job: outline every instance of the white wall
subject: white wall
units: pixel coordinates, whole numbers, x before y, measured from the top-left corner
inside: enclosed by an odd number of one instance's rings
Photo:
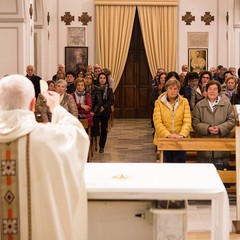
[[[13,0],[7,1],[1,0],[0,3],[0,51],[1,55],[0,60],[0,77],[9,74],[16,73],[25,74],[26,65],[33,61],[33,33],[31,36],[31,28],[33,32],[33,19],[30,19],[28,8],[32,0]]]
[[[238,67],[240,61],[237,49],[239,49],[240,41],[240,25],[239,10],[236,14],[236,9],[240,9],[239,2],[234,7],[234,0],[183,0],[179,0],[179,35],[178,58],[178,70],[181,71],[181,65],[189,63],[188,62],[187,32],[207,32],[209,37],[208,44],[208,68],[221,64],[227,67],[232,66]],[[78,23],[78,18],[83,12],[87,12],[92,18],[92,22],[89,22],[86,27],[86,45],[89,49],[89,64],[95,64],[95,37],[94,33],[95,29],[94,23],[95,19],[94,0],[87,0],[83,1],[73,0],[66,1],[62,0],[53,0],[51,1],[43,0],[48,9],[45,13],[45,16],[49,10],[51,17],[51,22],[49,27],[50,37],[47,49],[49,49],[48,53],[44,53],[50,56],[44,61],[49,63],[48,66],[43,73],[49,78],[54,74],[58,63],[64,63],[64,49],[67,44],[67,26],[60,20],[66,11],[72,12],[70,13],[75,16],[75,21],[71,23],[70,27],[83,27],[80,21]],[[187,12],[191,12],[194,17],[195,15],[195,20],[191,25],[187,25],[182,21],[182,17]],[[210,12],[213,17],[214,15],[214,20],[210,25],[206,25],[201,20],[201,18],[206,12]],[[226,18],[227,10],[229,13],[229,24],[227,27]],[[239,28],[234,28],[237,22]],[[233,13],[233,9],[235,9],[235,14]],[[237,14],[238,16],[236,21]]]
[[[234,19],[233,23],[234,39],[234,44],[232,50],[233,48],[234,58],[235,65],[238,69],[240,66],[240,1],[235,1],[234,8]]]
[[[65,48],[67,45],[67,35],[68,27],[85,27],[86,39],[86,44],[84,45],[88,47],[88,60],[89,64],[93,65],[94,63],[95,50],[94,33],[94,2],[91,0],[82,1],[76,0],[67,0],[69,1],[59,0],[60,1],[54,0],[49,1],[47,0],[43,0],[44,10],[44,18],[47,19],[47,11],[50,15],[50,23],[48,27],[46,20],[45,20],[43,32],[44,32],[44,38],[42,42],[39,43],[43,45],[44,52],[42,52],[44,61],[42,65],[42,77],[45,79],[51,79],[52,75],[56,73],[58,63],[65,63]],[[87,26],[83,26],[82,23],[78,21],[78,16],[82,16],[82,12],[88,12],[88,16],[92,16],[92,22],[89,22]],[[61,16],[64,16],[65,12],[70,12],[70,14],[76,18],[71,23],[71,25],[65,25],[65,23],[61,21]]]
[[[182,64],[188,64],[188,55],[187,36],[188,32],[207,32],[209,37],[208,42],[208,69],[214,66],[221,64],[225,66],[234,65],[234,61],[229,62],[229,54],[231,54],[228,48],[228,42],[226,36],[227,31],[226,14],[228,6],[227,3],[232,1],[223,0],[219,1],[220,0],[200,0],[202,1],[194,0],[180,0],[179,11],[179,51],[178,58],[179,64],[178,68],[180,72]],[[186,25],[182,18],[187,12],[191,12],[192,15],[195,16],[195,21],[192,22],[191,25]],[[210,25],[205,25],[205,23],[201,20],[201,16],[204,16],[205,12],[210,12],[211,16],[214,16],[214,21],[211,22]],[[230,13],[231,17],[229,22],[232,21],[232,16]],[[234,36],[229,34],[229,38]]]
[[[85,27],[86,31],[86,45],[88,48],[88,62],[93,65],[95,62],[95,24],[94,26],[95,19],[94,0],[50,0],[9,0],[7,5],[5,0],[0,0],[0,32],[1,36],[0,43],[0,51],[2,55],[0,59],[0,76],[15,72],[25,74],[26,65],[31,64],[35,64],[37,69],[37,74],[46,80],[51,78],[55,73],[57,68],[57,63],[65,63],[65,48],[67,45],[67,27]],[[179,0],[179,35],[178,58],[178,71],[182,65],[188,63],[187,32],[207,32],[209,35],[208,48],[208,68],[221,64],[227,67],[232,66],[238,67],[240,64],[239,48],[240,44],[240,5],[239,0]],[[30,33],[33,25],[32,21],[29,16],[29,3],[36,3],[35,22],[35,27],[34,34]],[[92,18],[92,22],[89,22],[87,26],[83,26],[77,19],[83,12],[87,12]],[[68,26],[60,20],[65,12],[70,12],[76,19]],[[195,16],[195,20],[191,25],[187,25],[182,21],[182,17],[186,12],[190,12]],[[201,21],[201,17],[206,12],[210,12],[215,19],[210,25],[206,25]],[[35,35],[35,52],[37,55],[34,62],[33,40]],[[229,13],[229,25],[226,24],[226,16],[227,10]],[[50,24],[47,26],[47,13],[50,12]]]

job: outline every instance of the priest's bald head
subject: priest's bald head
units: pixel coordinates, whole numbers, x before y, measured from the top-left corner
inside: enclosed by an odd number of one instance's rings
[[[35,94],[34,87],[32,83],[29,79],[22,75],[14,74],[15,75],[10,75],[3,77],[0,81],[0,109],[3,110],[13,110],[15,109],[34,110],[35,102]]]

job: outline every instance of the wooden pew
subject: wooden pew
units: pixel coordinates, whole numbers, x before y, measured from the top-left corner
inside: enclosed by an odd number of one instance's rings
[[[159,162],[163,162],[163,151],[172,151],[176,150],[191,151],[236,151],[236,145],[235,138],[186,138],[178,139],[162,138],[158,140],[157,149],[157,159]],[[159,159],[158,158],[159,155]]]
[[[226,187],[228,193],[236,193],[236,170],[218,170],[218,173],[222,181],[225,185],[228,184],[230,185]]]
[[[88,131],[88,135],[90,140],[90,144],[88,157],[88,161],[89,163],[92,157],[93,159],[93,151],[94,153],[93,148],[93,146],[91,144],[91,127],[88,127],[88,119],[80,119],[79,121],[81,122],[84,128]]]
[[[157,162],[163,163],[163,151],[172,151],[176,150],[191,151],[197,152],[198,151],[223,151],[236,152],[236,139],[234,138],[188,138],[178,139],[162,138],[158,140],[157,149]],[[236,170],[218,170],[219,175],[221,178],[224,184],[236,184]],[[236,186],[231,186],[227,189],[228,191],[229,192],[235,192],[236,190]]]

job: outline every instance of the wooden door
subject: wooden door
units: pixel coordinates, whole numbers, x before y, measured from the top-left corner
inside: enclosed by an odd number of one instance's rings
[[[119,118],[150,118],[150,101],[149,99],[151,74],[149,68],[146,55],[138,16],[137,12],[136,12],[133,29],[129,52],[124,71],[121,78],[120,82],[115,92],[115,102],[114,106],[115,108],[114,117]]]

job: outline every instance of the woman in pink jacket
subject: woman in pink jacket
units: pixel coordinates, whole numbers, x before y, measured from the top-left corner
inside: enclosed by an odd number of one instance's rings
[[[92,127],[93,126],[93,122],[91,113],[92,107],[92,102],[90,94],[85,91],[85,83],[83,78],[77,78],[75,82],[76,91],[73,93],[72,94],[73,97],[76,103],[78,110],[78,118],[81,119],[87,119],[88,121],[88,128]]]

